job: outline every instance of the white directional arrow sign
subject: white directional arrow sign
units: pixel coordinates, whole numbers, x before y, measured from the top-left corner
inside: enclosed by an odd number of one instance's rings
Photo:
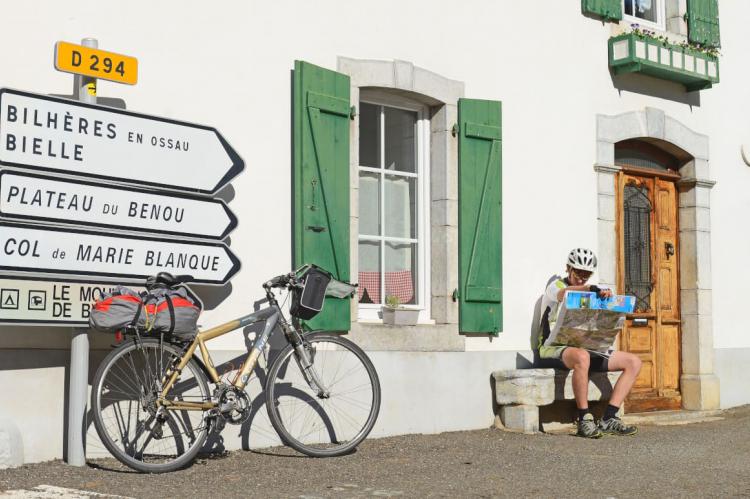
[[[194,276],[191,282],[211,284],[223,284],[239,271],[240,263],[236,256],[222,243],[197,242],[179,242],[161,238],[126,236],[107,236],[89,231],[29,225],[0,221],[0,270],[45,273],[111,276],[134,282],[161,271]]]
[[[0,164],[5,165],[82,175],[130,183],[159,186],[171,189],[203,193],[214,193],[244,168],[244,162],[215,128],[125,111],[8,89],[0,89]]]
[[[8,171],[0,171],[0,217],[88,225],[134,231],[142,231],[222,239],[237,226],[237,219],[222,200],[209,199],[181,194],[163,194],[131,187],[109,187],[90,182]]]

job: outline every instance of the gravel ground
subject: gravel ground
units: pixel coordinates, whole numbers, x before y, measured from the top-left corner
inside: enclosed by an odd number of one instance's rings
[[[91,461],[87,467],[78,468],[56,461],[0,471],[0,490],[29,489],[43,484],[139,498],[156,497],[337,497],[590,497],[750,497],[750,405],[724,412],[722,420],[684,425],[662,426],[642,426],[634,437],[606,437],[599,440],[588,440],[565,434],[522,435],[491,429],[430,435],[414,435],[368,440],[355,453],[341,458],[313,459],[303,457],[286,448],[277,448],[260,451],[236,451],[220,456],[200,459],[189,469],[164,475],[143,475],[135,473],[111,459]]]

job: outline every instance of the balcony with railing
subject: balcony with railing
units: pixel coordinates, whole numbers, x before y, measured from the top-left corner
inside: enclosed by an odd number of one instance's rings
[[[702,90],[710,88],[719,81],[719,62],[717,56],[685,46],[670,43],[654,38],[633,33],[628,33],[609,38],[609,65],[617,75],[625,73],[638,73],[676,82],[684,85],[688,91]]]

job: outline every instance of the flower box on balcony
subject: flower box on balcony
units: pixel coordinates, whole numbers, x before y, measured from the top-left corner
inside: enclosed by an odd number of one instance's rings
[[[719,82],[719,66],[718,57],[687,47],[668,43],[652,38],[634,33],[627,33],[609,39],[609,64],[615,74],[634,72],[681,83],[690,91],[706,89]]]

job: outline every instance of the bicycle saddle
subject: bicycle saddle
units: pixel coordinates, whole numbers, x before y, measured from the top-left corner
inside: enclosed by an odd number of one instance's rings
[[[175,276],[167,272],[160,272],[155,275],[149,276],[146,281],[146,288],[151,289],[163,287],[171,288],[192,280],[192,276],[188,275],[183,275]]]

